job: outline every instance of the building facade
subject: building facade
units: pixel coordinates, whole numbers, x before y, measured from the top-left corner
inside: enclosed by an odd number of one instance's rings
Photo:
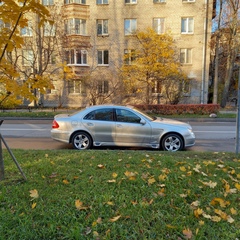
[[[216,2],[212,0],[42,0],[42,4],[49,8],[55,22],[54,34],[50,36],[54,39],[54,48],[51,55],[52,61],[48,66],[54,73],[60,67],[60,63],[72,70],[72,75],[65,72],[59,73],[59,77],[54,76],[52,80],[54,89],[49,89],[46,94],[39,94],[40,103],[44,106],[57,107],[61,106],[74,107],[82,107],[90,104],[113,103],[126,103],[126,98],[119,74],[119,70],[123,63],[124,54],[135,47],[132,37],[136,31],[144,31],[148,28],[153,28],[158,34],[169,33],[173,36],[179,53],[179,59],[183,70],[191,81],[190,85],[185,95],[181,100],[182,103],[207,103],[210,54],[209,43],[211,35],[211,22]],[[136,95],[131,100],[139,103],[140,96]],[[152,90],[154,95],[158,96],[162,93]]]

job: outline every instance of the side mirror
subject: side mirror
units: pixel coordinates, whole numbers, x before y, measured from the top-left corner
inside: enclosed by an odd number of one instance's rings
[[[145,125],[146,123],[147,122],[143,119],[141,119],[140,122],[140,124]]]

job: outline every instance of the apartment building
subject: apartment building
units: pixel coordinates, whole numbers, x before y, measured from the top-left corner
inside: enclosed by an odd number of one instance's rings
[[[127,98],[119,75],[119,70],[123,63],[124,54],[128,51],[135,48],[133,36],[136,31],[145,31],[148,27],[152,28],[159,34],[167,32],[173,36],[178,50],[182,69],[191,81],[187,91],[181,101],[183,103],[207,103],[209,68],[210,55],[209,44],[211,33],[211,22],[216,2],[212,0],[42,0],[42,4],[49,8],[50,12],[56,15],[53,19],[58,19],[55,24],[57,25],[56,35],[54,35],[56,57],[52,60],[50,68],[58,70],[59,62],[65,63],[73,72],[72,77],[67,77],[62,73],[52,79],[54,89],[49,89],[45,95],[39,94],[40,103],[46,106],[57,106],[80,107],[90,104],[107,103],[125,103]],[[164,103],[164,98],[156,87],[153,92],[157,98],[152,103]],[[141,102],[141,95],[135,95],[130,98],[132,102]]]

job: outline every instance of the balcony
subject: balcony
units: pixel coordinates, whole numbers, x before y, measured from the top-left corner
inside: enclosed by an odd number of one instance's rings
[[[66,4],[62,6],[62,14],[63,18],[74,18],[89,19],[90,15],[89,5],[73,3],[69,3],[71,4]]]

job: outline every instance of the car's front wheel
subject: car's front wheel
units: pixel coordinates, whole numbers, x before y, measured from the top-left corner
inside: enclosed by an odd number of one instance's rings
[[[174,152],[182,150],[184,147],[184,143],[182,137],[177,134],[171,133],[170,133],[163,137],[161,144],[163,150],[165,151],[169,151]]]
[[[75,149],[81,150],[90,149],[92,146],[92,140],[89,134],[88,134],[84,132],[78,132],[74,134],[72,138],[72,144]]]

